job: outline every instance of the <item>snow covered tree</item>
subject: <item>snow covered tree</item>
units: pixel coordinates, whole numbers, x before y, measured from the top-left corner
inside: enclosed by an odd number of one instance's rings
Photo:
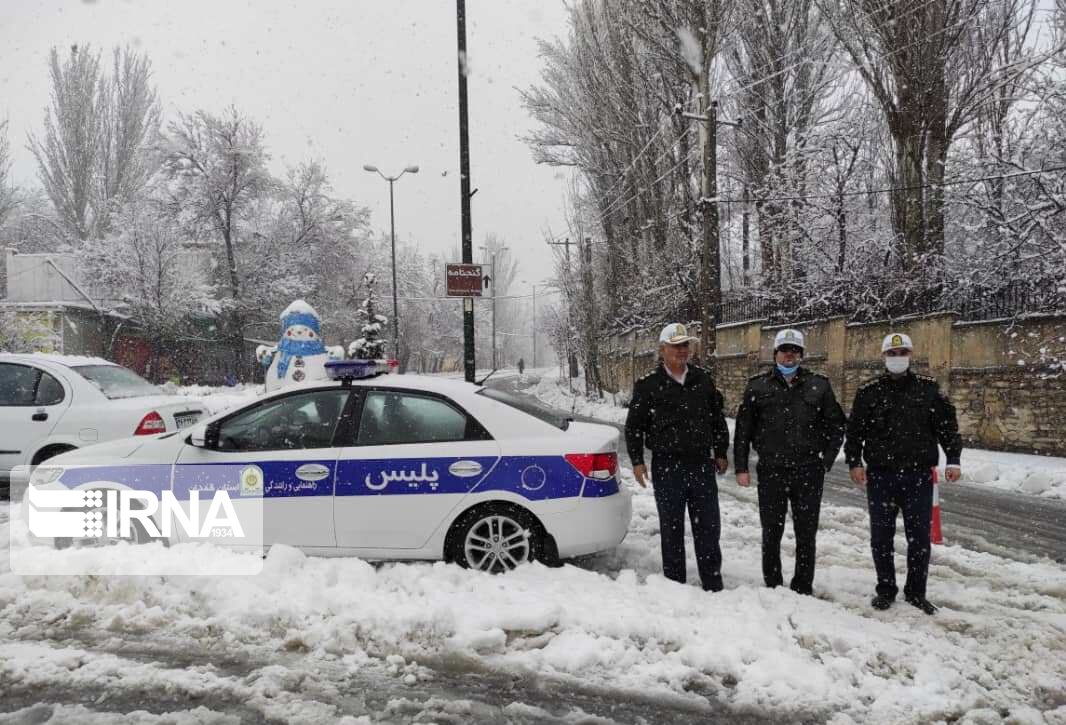
[[[214,236],[218,257],[219,283],[227,289],[228,298],[221,307],[223,328],[232,353],[232,365],[240,380],[249,373],[249,362],[244,355],[244,336],[245,320],[251,308],[242,280],[243,269],[239,263],[241,246],[256,246],[256,238],[242,237],[242,224],[258,202],[274,191],[276,185],[266,166],[268,158],[261,128],[235,107],[230,107],[222,116],[216,116],[202,109],[190,115],[180,114],[178,120],[170,124],[165,146],[165,169],[171,182],[171,204],[182,212],[193,227]]]
[[[102,239],[84,244],[80,251],[81,261],[89,276],[99,286],[109,290],[121,300],[115,307],[133,319],[152,352],[148,372],[153,379],[161,382],[159,360],[164,351],[179,346],[193,316],[215,313],[217,305],[207,278],[207,268],[194,249],[187,248],[179,223],[162,203],[152,198],[140,198],[129,203],[113,218],[115,231]]]
[[[8,119],[0,120],[0,228],[2,228],[5,222],[14,210],[18,204],[18,190],[10,179],[10,167],[11,161],[8,134]]]
[[[348,351],[350,356],[357,359],[386,359],[386,346],[387,340],[382,337],[382,330],[388,321],[386,317],[377,313],[376,308],[375,288],[376,277],[374,273],[369,272],[364,275],[363,280],[367,295],[357,312],[363,323],[361,330],[363,336],[351,343]]]
[[[47,313],[21,313],[9,310],[0,311],[0,352],[25,353],[38,351],[53,352],[60,347],[61,336],[51,324]]]
[[[55,46],[51,51],[49,65],[52,85],[51,104],[45,115],[43,136],[30,135],[30,148],[36,159],[41,180],[61,222],[73,237],[81,240],[98,237],[105,233],[116,206],[133,197],[147,182],[154,167],[149,157],[159,124],[160,109],[154,89],[150,86],[151,66],[147,56],[128,49],[114,48],[112,73],[109,77],[101,70],[100,55],[88,46],[73,45],[64,62]]]

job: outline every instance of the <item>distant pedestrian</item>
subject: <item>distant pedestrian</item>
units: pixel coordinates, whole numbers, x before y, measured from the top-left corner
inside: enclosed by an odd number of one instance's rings
[[[664,577],[684,583],[686,579],[684,532],[686,506],[692,526],[697,565],[703,590],[722,590],[720,536],[720,519],[716,474],[726,471],[729,436],[723,411],[723,399],[710,374],[702,368],[689,364],[691,337],[682,324],[674,323],[663,328],[659,337],[662,362],[655,370],[635,383],[625,427],[626,444],[637,482],[645,488],[649,479],[644,458],[645,446],[652,451],[653,488],[659,519]]]
[[[815,570],[816,540],[825,475],[831,468],[843,442],[846,420],[828,378],[801,366],[805,348],[804,336],[799,330],[787,329],[777,333],[774,342],[774,366],[768,371],[752,377],[747,384],[736,420],[734,444],[734,459],[737,481],[743,487],[750,486],[749,449],[753,446],[759,457],[757,465],[759,514],[762,530],[762,570],[766,587],[777,587],[783,584],[780,544],[785,528],[786,513],[790,507],[796,543],[795,569],[789,588],[801,594],[812,595]]]
[[[519,358],[518,362],[517,363],[517,368],[520,376],[524,373],[524,367],[525,367],[523,358]]]
[[[907,544],[907,578],[904,587],[904,600],[931,616],[938,610],[925,596],[930,554],[930,529],[933,491],[932,470],[939,462],[938,443],[945,453],[947,465],[945,476],[948,481],[958,481],[961,475],[960,460],[962,445],[954,406],[941,391],[935,378],[917,375],[909,369],[913,345],[906,334],[891,333],[882,342],[882,356],[887,372],[858,388],[848,426],[845,453],[852,481],[866,487],[871,529],[871,548],[877,575],[876,594],[871,603],[874,608],[884,610],[891,606],[898,592],[894,563],[894,541],[897,514],[902,511]]]

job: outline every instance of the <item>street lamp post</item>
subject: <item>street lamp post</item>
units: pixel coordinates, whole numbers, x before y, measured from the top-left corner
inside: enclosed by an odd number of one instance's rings
[[[501,250],[510,249],[507,245],[499,247],[492,251],[490,265],[490,275],[492,290],[492,368],[497,370],[496,324],[496,314],[497,282],[495,270],[496,256]],[[484,252],[488,252],[488,248],[482,245],[478,247]]]
[[[394,313],[393,317],[394,337],[394,358],[399,360],[398,300],[397,285],[395,226],[393,184],[405,173],[418,173],[419,169],[418,165],[410,165],[398,174],[394,176],[388,176],[382,173],[376,166],[369,164],[364,164],[363,169],[369,172],[376,173],[389,183],[390,207],[391,246],[392,274],[393,301]]]
[[[531,331],[532,351],[533,367],[536,367],[537,354],[536,341],[536,283],[530,283],[526,280],[522,280],[522,284],[531,284],[532,290],[532,324]]]

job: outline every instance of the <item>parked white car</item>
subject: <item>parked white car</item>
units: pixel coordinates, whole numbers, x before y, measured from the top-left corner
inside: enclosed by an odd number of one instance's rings
[[[197,400],[166,394],[130,370],[101,358],[47,354],[0,354],[0,491],[6,489],[14,466],[38,464],[58,454],[102,442],[129,437],[172,432],[198,422],[207,412]]]
[[[616,473],[619,432],[610,426],[573,422],[497,391],[464,382],[412,375],[367,375],[358,360],[326,363],[331,379],[296,384],[210,418],[187,431],[141,441],[130,439],[65,454],[36,469],[30,482],[29,499],[38,491],[143,491],[162,499],[166,493],[187,505],[194,490],[200,497],[227,491],[239,516],[244,509],[261,512],[263,544],[285,543],[315,555],[353,555],[373,559],[442,559],[485,571],[504,572],[530,560],[552,561],[612,549],[624,539],[631,519],[631,495],[619,485]],[[103,543],[99,532],[77,541],[78,545]],[[139,533],[121,538],[145,540]]]

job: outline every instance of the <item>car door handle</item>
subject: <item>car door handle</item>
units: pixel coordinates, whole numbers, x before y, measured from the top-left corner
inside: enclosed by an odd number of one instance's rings
[[[480,474],[483,469],[482,465],[475,461],[469,460],[460,460],[451,464],[448,469],[451,474],[460,477],[472,477]]]
[[[295,472],[296,477],[302,480],[313,482],[322,480],[330,476],[331,472],[328,467],[318,464],[303,464]]]
[[[48,413],[42,411],[35,413],[31,416],[31,421],[46,421],[48,418]]]

